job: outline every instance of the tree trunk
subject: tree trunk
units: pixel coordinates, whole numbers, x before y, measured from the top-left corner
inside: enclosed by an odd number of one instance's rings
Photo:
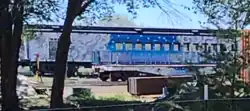
[[[1,86],[2,102],[2,110],[5,111],[9,110],[15,107],[16,105],[16,101],[11,98],[11,94],[13,94],[14,93],[7,93],[9,92],[13,92],[12,88],[8,87],[9,83],[9,76],[8,72],[9,68],[10,52],[9,47],[8,47],[10,43],[10,38],[12,35],[12,27],[11,14],[7,11],[6,11],[2,13],[1,22],[2,20],[1,26],[3,23],[4,29],[2,29],[1,47],[2,49],[1,58],[2,56],[1,65]],[[8,106],[10,105],[13,105],[13,107]],[[13,101],[13,103],[10,102]],[[12,95],[14,96],[16,95]]]
[[[68,3],[66,19],[65,19],[63,31],[59,39],[56,54],[56,65],[54,75],[52,90],[50,106],[52,108],[59,108],[64,106],[63,101],[64,79],[65,80],[66,65],[67,61],[69,48],[70,44],[70,37],[72,30],[72,25],[74,20],[76,16],[77,6],[82,5],[77,3],[79,3],[79,1],[77,0],[69,0]]]
[[[0,26],[0,43],[3,43],[2,42],[2,39],[6,31],[8,26],[7,27],[8,23],[7,24],[8,16],[7,18],[8,11],[9,8],[8,7],[10,3],[9,2],[11,1],[7,0],[0,0],[0,22],[1,20],[0,24],[1,28]],[[0,47],[0,59],[2,55],[2,44],[1,44]]]
[[[16,92],[17,74],[17,65],[19,54],[19,50],[21,42],[21,38],[23,22],[23,15],[22,17],[23,11],[23,5],[21,1],[19,0],[15,0],[14,3],[14,8],[12,13],[12,17],[10,12],[6,12],[6,16],[3,23],[7,24],[1,39],[2,51],[2,58],[1,81],[1,89],[3,101],[2,106],[2,110],[5,111],[18,111],[20,110],[19,106],[18,97]],[[14,29],[11,27],[14,26]]]

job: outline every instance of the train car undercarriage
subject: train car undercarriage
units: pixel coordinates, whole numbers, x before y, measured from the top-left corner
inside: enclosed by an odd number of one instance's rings
[[[119,81],[119,80],[123,81],[127,81],[129,77],[146,77],[159,76],[184,77],[194,77],[192,76],[196,73],[187,70],[182,72],[180,71],[178,73],[177,69],[174,69],[168,66],[163,66],[165,65],[159,66],[129,66],[120,66],[116,65],[112,66],[108,65],[110,66],[94,66],[93,68],[95,73],[94,74],[98,75],[99,79],[103,81],[108,81],[106,80],[110,79],[110,81]],[[205,70],[207,71],[211,70],[211,69],[212,64],[210,67],[204,67],[200,69]],[[184,71],[183,67],[180,67],[182,71],[183,69]],[[172,69],[172,73],[171,71]]]

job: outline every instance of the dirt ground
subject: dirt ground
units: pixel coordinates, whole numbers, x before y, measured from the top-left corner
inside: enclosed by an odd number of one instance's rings
[[[120,96],[126,99],[127,100],[134,100],[147,101],[151,101],[156,100],[154,99],[160,95],[151,95],[147,96],[135,97],[131,95],[127,92],[127,87],[126,85],[112,86],[93,86],[81,84],[82,83],[91,81],[92,82],[98,82],[101,80],[95,79],[77,78],[67,78],[65,81],[65,86],[70,87],[70,86],[74,86],[74,84],[77,84],[77,86],[81,86],[83,88],[89,88],[96,98],[97,97],[109,97]],[[43,77],[43,86],[51,86],[52,84],[52,80],[54,80],[50,77]],[[28,77],[29,80],[35,81],[37,80],[33,77]]]

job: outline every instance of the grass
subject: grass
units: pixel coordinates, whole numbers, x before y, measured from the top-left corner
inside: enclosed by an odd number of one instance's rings
[[[129,104],[133,104],[144,103],[142,102],[136,98],[128,95],[127,96],[118,94],[111,96],[96,96],[88,90],[79,90],[79,93],[73,95],[68,97],[66,100],[65,108],[66,107],[84,107],[89,106],[87,107],[99,106],[114,105]],[[44,109],[48,108],[49,101],[48,98],[36,98],[38,99],[27,101],[26,100],[25,106],[28,107],[30,106],[30,109]],[[123,111],[127,111],[133,109],[138,109],[133,111],[148,111],[150,110],[145,110],[140,108],[146,108],[149,106],[130,106],[128,105],[123,107],[121,106],[101,108],[103,107],[96,107],[95,110],[102,111],[118,111],[116,110]],[[84,109],[84,111],[93,111],[93,109],[91,108],[86,108],[88,109]]]
[[[118,95],[108,96],[97,96],[96,98],[100,100],[113,100],[126,101],[133,101],[137,100],[137,98],[127,95],[128,96],[122,95],[120,95],[116,94]]]

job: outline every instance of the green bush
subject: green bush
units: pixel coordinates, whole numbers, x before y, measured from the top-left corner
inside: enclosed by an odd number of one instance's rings
[[[85,91],[79,91],[79,93],[73,95],[67,98],[69,103],[74,105],[78,107],[83,107],[87,106],[90,107],[95,107],[93,110],[93,108],[83,109],[85,111],[91,111],[95,110],[100,111],[127,111],[131,110],[138,111],[146,111],[145,108],[146,108],[147,110],[148,106],[141,106],[125,105],[128,104],[134,104],[143,103],[139,101],[126,101],[126,97],[120,95],[116,95],[112,97],[100,97],[98,98],[94,97],[92,93],[88,90],[83,90]],[[121,104],[125,106],[121,106],[105,107],[97,107],[98,106],[115,105],[121,105]],[[143,108],[145,109],[142,109]]]

